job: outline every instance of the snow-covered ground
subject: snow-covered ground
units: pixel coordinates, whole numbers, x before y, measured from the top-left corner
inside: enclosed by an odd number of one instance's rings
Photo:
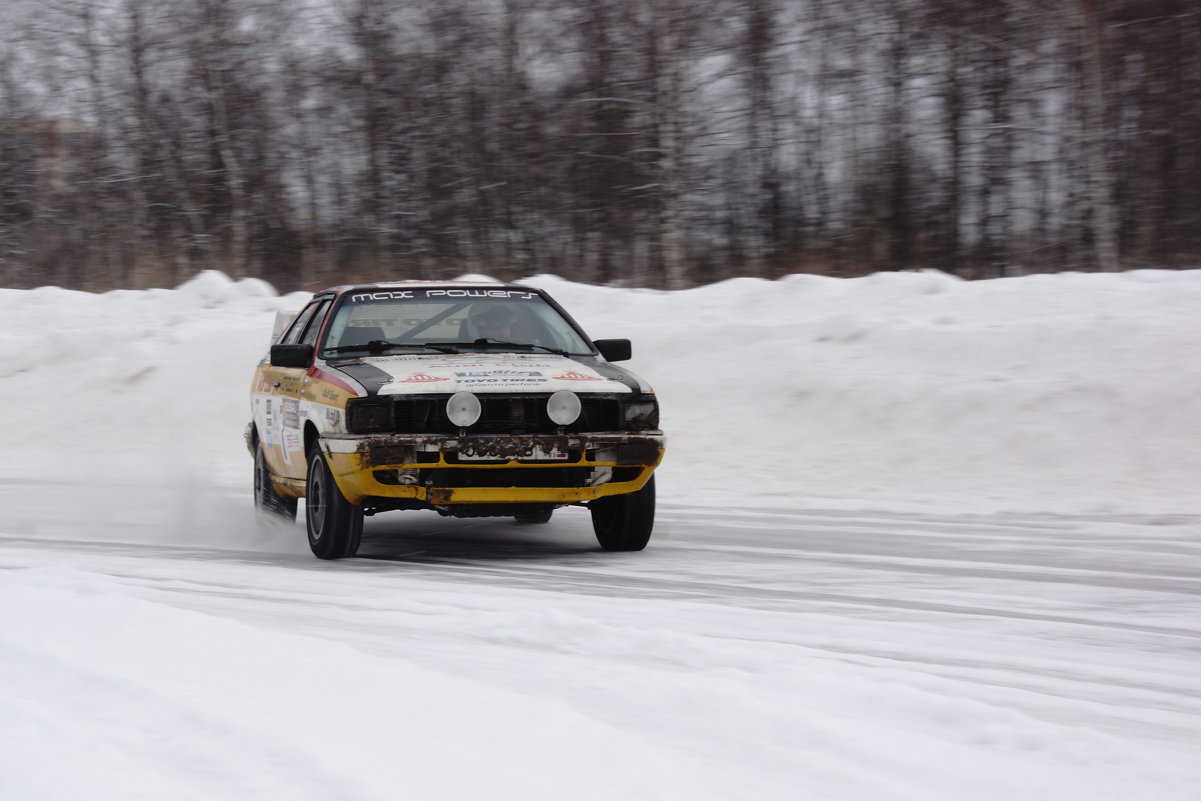
[[[0,417],[5,423],[0,489],[0,801],[156,799],[821,799],[1198,801],[1201,789],[1201,271],[1052,276],[966,283],[932,272],[843,280],[799,275],[773,282],[742,279],[679,293],[592,287],[535,276],[596,337],[632,337],[635,369],[659,390],[670,450],[659,475],[660,515],[652,545],[640,555],[598,552],[584,510],[561,510],[547,527],[399,512],[370,519],[360,559],[328,564],[309,557],[301,526],[258,529],[250,510],[250,458],[241,442],[251,371],[265,349],[276,309],[297,309],[305,297],[207,272],[178,289],[93,295],[52,288],[0,291]]]

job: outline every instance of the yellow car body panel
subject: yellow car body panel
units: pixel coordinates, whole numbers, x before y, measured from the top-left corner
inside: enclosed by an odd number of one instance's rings
[[[448,462],[441,452],[437,462],[384,465],[372,464],[368,458],[359,453],[327,452],[326,457],[336,481],[346,498],[353,503],[359,503],[368,497],[409,498],[427,502],[434,506],[473,503],[542,503],[565,504],[590,501],[602,497],[633,492],[644,486],[662,459],[663,448],[659,446],[651,463],[637,466],[637,474],[624,481],[607,481],[594,486],[572,487],[541,486],[538,477],[548,471],[566,468],[611,469],[616,465],[612,462],[581,459],[570,463],[530,464],[512,460],[485,465],[465,466]],[[381,482],[378,475],[390,472],[411,474],[423,470],[470,471],[492,471],[501,469],[528,471],[530,484],[521,486],[425,486],[417,484],[394,484]]]

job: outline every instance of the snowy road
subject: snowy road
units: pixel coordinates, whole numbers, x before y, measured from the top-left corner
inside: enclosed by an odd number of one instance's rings
[[[258,535],[242,513],[250,499],[215,493],[191,521],[193,541],[224,543],[219,548],[182,545],[114,500],[99,539],[79,541],[83,512],[66,506],[46,513],[30,537],[9,519],[0,526],[0,597],[27,620],[0,632],[3,681],[21,681],[23,671],[53,682],[29,639],[52,638],[66,703],[78,716],[82,684],[99,718],[72,727],[73,736],[149,744],[148,729],[171,728],[177,756],[197,796],[297,797],[296,765],[326,764],[318,786],[338,786],[340,798],[383,798],[402,785],[424,798],[456,798],[487,791],[505,797],[592,797],[621,792],[656,798],[1198,798],[1201,731],[1201,521],[1195,518],[961,517],[775,510],[731,511],[664,506],[651,548],[640,554],[605,554],[596,550],[585,511],[561,510],[549,526],[518,526],[506,520],[446,520],[429,513],[390,514],[370,520],[360,559],[327,565],[308,557],[301,527]],[[8,744],[1,786],[58,754],[58,747],[20,737],[0,723]],[[207,729],[273,730],[252,747],[254,770],[240,756],[213,754]],[[419,746],[420,766],[407,760],[405,742],[431,731],[443,737],[462,774]],[[189,698],[221,698],[247,669],[260,671],[235,708],[190,708]],[[26,508],[49,485],[9,481],[0,484],[5,509]],[[180,776],[157,758],[135,764],[136,788],[163,790],[137,772],[152,766],[174,788]],[[170,702],[132,713],[128,727],[111,719],[132,694]],[[281,708],[309,708],[321,725],[291,731]],[[331,728],[359,762],[332,759],[324,734]],[[87,783],[108,779],[74,766]],[[66,797],[9,792],[1,798]]]
[[[732,281],[679,293],[597,287],[535,276],[595,336],[633,338],[637,371],[658,389],[670,445],[658,478],[660,513],[650,548],[635,555],[597,551],[585,510],[562,510],[548,526],[522,527],[503,520],[453,521],[417,512],[372,518],[360,557],[331,564],[311,557],[301,528],[259,530],[251,514],[246,389],[278,311],[298,310],[307,296],[279,296],[263,283],[203,273],[178,289],[92,294],[55,289],[0,290],[0,419],[5,423],[0,479],[0,801],[399,801],[1201,801],[1201,359],[1201,270],[964,281],[932,273]]]

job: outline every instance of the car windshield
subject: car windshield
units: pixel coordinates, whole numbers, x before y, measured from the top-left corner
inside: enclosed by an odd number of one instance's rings
[[[573,354],[591,354],[591,347],[559,312],[536,293],[524,290],[492,288],[443,288],[373,289],[348,291],[327,331],[322,348],[323,357],[352,356],[385,352],[449,352],[510,350],[519,352],[529,350],[563,352]]]

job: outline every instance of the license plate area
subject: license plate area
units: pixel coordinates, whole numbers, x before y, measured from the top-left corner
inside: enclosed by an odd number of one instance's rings
[[[447,455],[447,463],[504,463],[512,461],[527,463],[561,463],[579,460],[579,452],[573,454],[566,441],[555,439],[536,439],[509,437],[497,437],[495,438],[476,438],[460,440],[457,453]]]

